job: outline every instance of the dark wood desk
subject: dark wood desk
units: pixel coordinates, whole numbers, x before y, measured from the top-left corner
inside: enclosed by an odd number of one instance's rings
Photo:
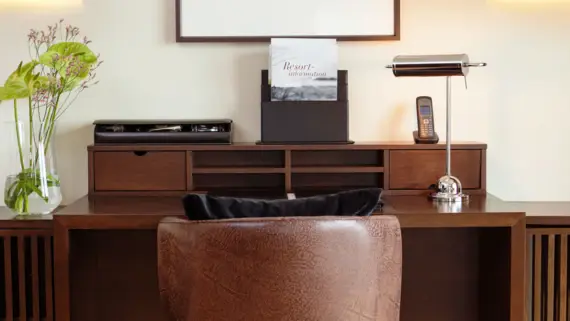
[[[475,308],[498,297],[498,302],[505,302],[507,295],[503,292],[492,292],[496,289],[506,289],[505,283],[511,283],[507,269],[526,268],[528,314],[532,321],[565,321],[568,315],[568,236],[570,232],[570,202],[502,202],[492,197],[474,198],[468,206],[463,206],[461,215],[437,214],[438,209],[421,197],[390,197],[383,212],[398,215],[404,227],[406,254],[402,315],[402,320],[436,319],[449,320],[456,316],[472,312],[468,320],[482,319],[489,310]],[[83,199],[70,206],[61,214],[64,221],[84,229],[71,229],[65,238],[70,256],[62,259],[70,265],[61,264],[62,251],[58,251],[57,263],[52,266],[52,216],[17,218],[5,209],[0,207],[0,272],[0,320],[54,320],[54,290],[57,294],[59,317],[67,321],[70,315],[66,308],[69,303],[75,320],[93,320],[100,316],[114,315],[108,320],[163,320],[157,305],[155,258],[149,254],[155,250],[154,228],[161,217],[181,214],[178,198],[110,198]],[[508,250],[505,245],[507,227],[468,228],[469,224],[486,226],[499,215],[499,222],[494,224],[512,224],[510,217],[518,212],[526,212],[527,264],[498,265],[498,270],[488,262]],[[71,301],[58,300],[61,292],[73,294]],[[481,296],[490,292],[491,296],[477,303],[477,293]],[[498,280],[497,285],[490,290],[494,283],[482,281],[485,274],[489,280]],[[56,283],[51,282],[54,271],[58,274]],[[507,312],[503,307],[493,319]],[[511,214],[492,215],[493,212],[506,212]],[[522,313],[523,309],[516,308],[514,315]],[[63,277],[68,284],[59,284]],[[80,294],[81,288],[89,291]],[[56,230],[61,232],[64,226]]]
[[[423,196],[386,196],[387,205],[381,214],[393,214],[399,217],[403,230],[404,253],[403,292],[401,320],[406,321],[504,320],[523,321],[525,296],[525,231],[524,212],[510,210],[494,197],[475,196],[470,204],[461,208],[461,214],[444,213]],[[102,196],[82,199],[54,215],[56,305],[57,321],[106,321],[124,320],[164,321],[157,290],[156,249],[156,226],[163,217],[183,215],[179,197],[120,197]]]
[[[566,321],[568,315],[568,236],[570,232],[570,203],[506,203],[486,195],[486,145],[475,143],[452,144],[454,171],[469,194],[474,195],[470,203],[461,207],[437,208],[423,196],[431,184],[441,176],[445,167],[444,144],[422,145],[392,142],[379,142],[348,145],[290,145],[276,146],[247,144],[221,145],[105,145],[89,146],[89,199],[84,197],[54,216],[32,217],[22,220],[0,210],[0,273],[4,275],[0,290],[0,321],[46,320],[67,321],[165,321],[159,304],[156,264],[156,226],[162,217],[183,215],[179,196],[189,192],[228,190],[293,192],[301,196],[316,190],[380,187],[385,190],[387,203],[381,214],[397,214],[403,228],[404,262],[401,320],[406,321],[427,321],[524,320],[526,292],[531,308],[526,311],[533,321]]]

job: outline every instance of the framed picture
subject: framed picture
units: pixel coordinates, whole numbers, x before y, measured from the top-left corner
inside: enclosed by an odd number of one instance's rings
[[[292,38],[334,38],[340,41],[367,41],[400,40],[400,0],[243,0],[176,0],[176,42],[269,42],[271,38],[287,37]]]

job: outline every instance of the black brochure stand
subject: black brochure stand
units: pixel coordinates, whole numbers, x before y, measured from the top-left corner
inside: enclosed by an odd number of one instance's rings
[[[354,143],[349,140],[349,127],[348,120],[349,114],[347,94],[348,93],[347,70],[338,70],[338,84],[337,101],[271,101],[271,88],[269,84],[267,70],[262,70],[261,105],[261,139],[257,144],[349,144]]]

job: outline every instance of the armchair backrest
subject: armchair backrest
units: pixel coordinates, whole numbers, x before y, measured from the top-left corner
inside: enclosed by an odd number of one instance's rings
[[[299,321],[345,321],[368,320],[399,321],[402,263],[401,233],[398,219],[392,216],[373,216],[369,217],[303,217],[198,221],[170,218],[163,220],[158,226],[158,268],[161,296],[170,321],[210,320],[221,321],[237,320],[258,321],[292,320]]]

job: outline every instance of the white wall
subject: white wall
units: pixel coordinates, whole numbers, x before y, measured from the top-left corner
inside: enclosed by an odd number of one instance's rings
[[[461,78],[454,79],[453,139],[488,142],[488,191],[507,200],[570,200],[570,144],[567,139],[570,115],[570,70],[569,5],[501,6],[481,0],[402,0],[402,40],[398,42],[362,43],[344,43],[341,47],[341,68],[349,70],[351,138],[358,141],[391,140],[410,140],[415,125],[414,102],[417,95],[431,95],[436,105],[436,130],[444,134],[444,79],[394,78],[385,66],[395,54],[468,53],[473,61],[480,60],[490,64],[486,69],[472,69],[466,91]],[[67,204],[84,195],[87,189],[87,168],[86,146],[92,142],[91,121],[100,118],[194,118],[227,117],[235,119],[238,141],[252,141],[259,138],[259,70],[267,67],[267,46],[262,44],[177,44],[174,40],[174,0],[86,0],[81,12],[19,13],[0,13],[0,73],[2,80],[27,55],[26,36],[29,28],[40,28],[63,17],[70,23],[76,25],[93,40],[92,48],[101,53],[105,62],[99,72],[101,83],[83,94],[62,119],[57,132],[58,164]],[[11,120],[10,104],[0,106],[0,120]],[[5,177],[8,155],[0,155],[0,176]]]

